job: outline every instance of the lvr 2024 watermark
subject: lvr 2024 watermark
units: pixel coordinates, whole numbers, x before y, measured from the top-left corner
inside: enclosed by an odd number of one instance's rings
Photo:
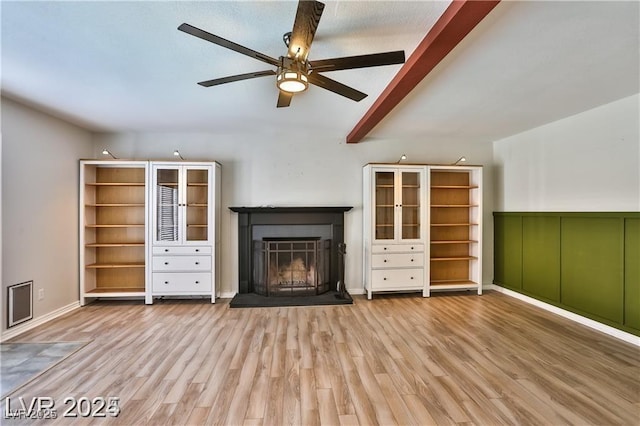
[[[120,414],[119,397],[97,397],[93,398],[83,397],[78,398],[72,397],[65,397],[63,400],[63,408],[59,414],[55,399],[51,397],[42,397],[25,398],[21,397],[15,398],[5,397],[5,407],[3,415],[5,419],[55,419],[60,416],[68,418],[83,417],[116,417]]]

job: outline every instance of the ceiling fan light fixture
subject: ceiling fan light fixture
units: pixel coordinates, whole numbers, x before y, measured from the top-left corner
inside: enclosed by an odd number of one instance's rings
[[[279,89],[286,92],[295,93],[302,92],[308,88],[308,79],[307,74],[300,70],[293,70],[284,68],[280,68],[278,72],[277,77],[277,85]]]

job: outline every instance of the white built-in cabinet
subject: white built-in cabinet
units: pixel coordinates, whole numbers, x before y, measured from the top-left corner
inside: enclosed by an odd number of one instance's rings
[[[155,296],[206,296],[214,303],[219,273],[218,263],[220,184],[220,165],[214,162],[164,162],[109,160],[80,160],[80,305],[97,298],[144,297],[146,303],[151,304]]]
[[[147,231],[148,203],[148,161],[80,161],[79,216],[79,227],[80,301],[83,306],[88,298],[132,297],[145,296],[146,287],[148,235]]]
[[[419,291],[427,298],[433,290],[475,290],[481,295],[481,264],[482,194],[481,190],[482,168],[478,166],[450,166],[383,164],[369,164],[364,167],[363,182],[364,229],[363,272],[365,289],[370,300],[374,292],[396,292]]]
[[[218,270],[215,260],[216,242],[219,237],[218,222],[220,169],[218,164],[204,163],[159,163],[151,162],[152,186],[151,232],[152,250],[150,255],[152,268],[150,290],[147,294],[147,303],[152,303],[153,297],[164,296],[199,295],[211,297],[211,302],[215,302],[215,276]]]

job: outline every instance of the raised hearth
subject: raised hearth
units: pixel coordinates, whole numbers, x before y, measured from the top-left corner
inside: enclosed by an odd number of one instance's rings
[[[338,245],[344,243],[344,213],[353,207],[229,207],[238,214],[238,236],[239,294],[255,293],[266,296],[274,295],[287,296],[318,294],[335,289],[340,278]],[[280,253],[291,252],[283,256],[288,262],[279,261],[272,265],[265,264],[265,252],[272,247]],[[304,247],[296,253],[293,245],[270,245],[266,243],[281,241],[306,241]],[[317,241],[312,251],[309,241]],[[320,255],[317,249],[320,243]]]

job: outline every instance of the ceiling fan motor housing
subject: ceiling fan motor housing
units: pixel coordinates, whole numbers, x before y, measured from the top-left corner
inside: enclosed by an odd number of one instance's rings
[[[284,91],[294,93],[303,91],[308,88],[308,83],[309,65],[307,61],[302,62],[285,56],[281,56],[277,74],[276,84],[279,89]]]

